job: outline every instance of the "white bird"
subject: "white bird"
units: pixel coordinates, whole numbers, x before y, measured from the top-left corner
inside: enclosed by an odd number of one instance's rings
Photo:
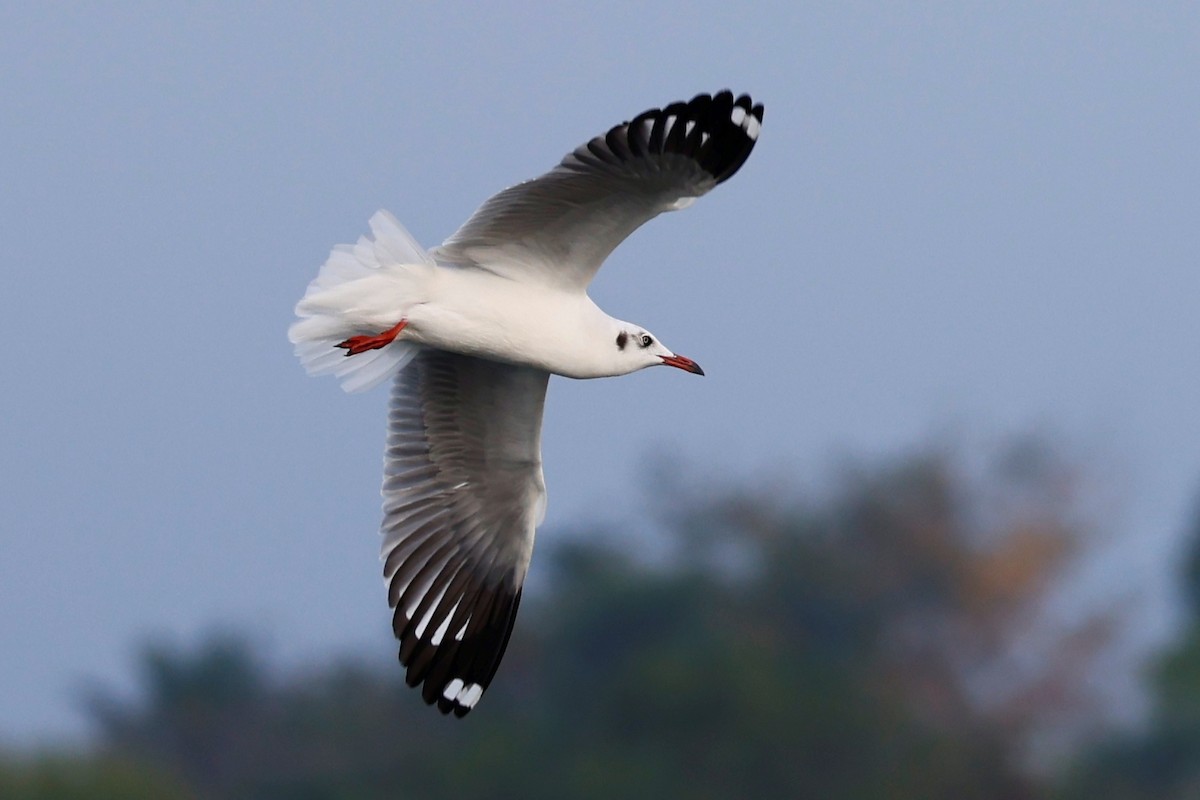
[[[373,238],[335,247],[297,307],[289,337],[308,373],[338,375],[346,392],[367,389],[394,375],[383,481],[382,561],[399,653],[409,686],[423,685],[423,700],[462,717],[476,705],[497,670],[511,633],[545,500],[540,444],[544,400],[549,374],[586,378],[621,375],[659,364],[703,375],[697,363],[671,351],[643,327],[608,316],[591,301],[586,288],[608,254],[639,226],[662,212],[683,208],[734,174],[748,157],[760,132],[764,106],[724,91],[647,111],[580,146],[544,175],[502,191],[488,200],[442,245],[426,253],[392,215],[380,210],[369,220]]]

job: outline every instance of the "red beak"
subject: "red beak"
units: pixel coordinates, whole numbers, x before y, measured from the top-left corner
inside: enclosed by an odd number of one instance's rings
[[[664,364],[684,370],[691,373],[703,376],[705,373],[697,363],[686,357],[677,355],[671,356],[660,356]]]

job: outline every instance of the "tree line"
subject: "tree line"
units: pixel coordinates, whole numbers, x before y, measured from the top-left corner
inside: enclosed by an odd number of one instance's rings
[[[788,797],[987,800],[1200,797],[1200,629],[1195,623],[1151,673],[1156,709],[1143,731],[1120,732],[1112,726],[1114,698],[1085,678],[1122,638],[1127,622],[1110,608],[1084,609],[1070,628],[1055,627],[1048,601],[1108,537],[1079,469],[1042,441],[1024,439],[979,463],[940,449],[890,463],[846,469],[819,498],[776,486],[682,487],[667,494],[685,499],[652,512],[653,542],[605,529],[543,535],[533,564],[544,580],[528,593],[504,664],[479,709],[464,721],[442,718],[403,685],[399,668],[382,672],[352,658],[302,672],[277,670],[245,637],[219,633],[189,648],[148,645],[140,658],[139,695],[131,700],[98,690],[87,705],[96,733],[92,751],[0,760],[0,797],[24,800],[175,798],[261,800],[369,800],[380,798]],[[1185,574],[1192,620],[1200,620],[1200,555]]]

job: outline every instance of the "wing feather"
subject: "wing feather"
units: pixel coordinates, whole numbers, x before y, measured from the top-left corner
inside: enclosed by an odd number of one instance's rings
[[[761,126],[764,107],[745,94],[735,99],[730,91],[725,91],[645,112],[580,146],[544,175],[503,190],[485,202],[459,230],[431,254],[439,261],[475,266],[522,280],[535,280],[559,288],[584,290],[610,252],[643,223],[664,211],[682,208],[737,172],[753,149]]]
[[[406,682],[422,686],[422,697],[445,713],[467,714],[490,683],[509,640],[545,496],[540,453],[540,428],[548,373],[426,348],[397,376],[392,393],[385,464],[382,560],[401,662],[407,667]]]

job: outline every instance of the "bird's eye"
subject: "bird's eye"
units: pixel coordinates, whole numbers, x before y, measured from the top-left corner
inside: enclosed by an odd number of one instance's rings
[[[651,336],[643,334],[641,338],[641,345],[643,348],[648,347],[654,342]]]

